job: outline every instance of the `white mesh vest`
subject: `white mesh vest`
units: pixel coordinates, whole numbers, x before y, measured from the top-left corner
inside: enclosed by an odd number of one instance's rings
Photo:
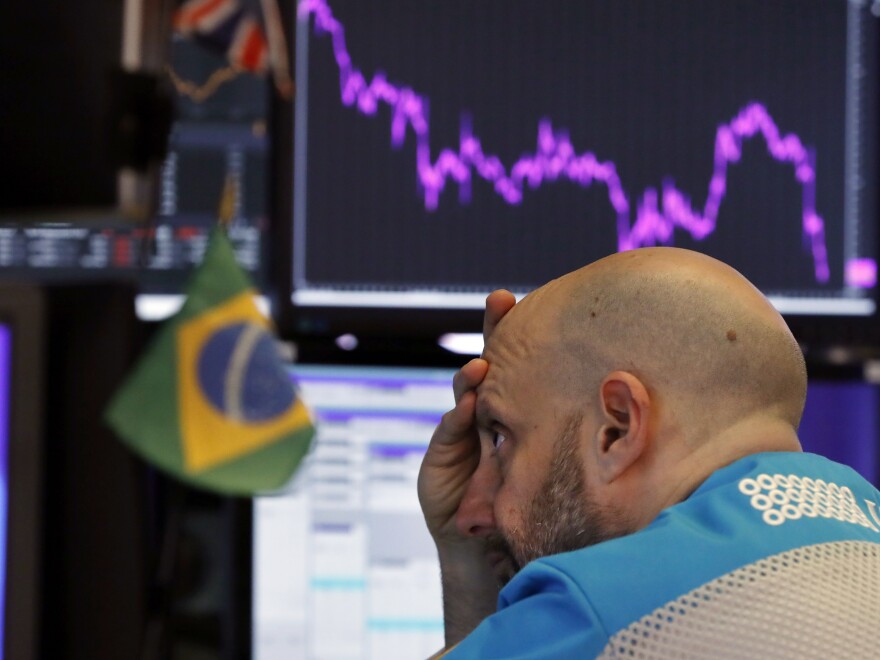
[[[775,555],[726,574],[664,605],[612,636],[600,657],[611,658],[880,658],[880,545],[862,541],[842,541],[808,546]]]

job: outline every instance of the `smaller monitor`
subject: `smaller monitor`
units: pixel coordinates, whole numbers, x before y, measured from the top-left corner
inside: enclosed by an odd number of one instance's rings
[[[451,382],[454,370],[438,368],[295,365],[292,370],[304,400],[312,410],[318,430],[311,453],[287,493],[255,499],[253,510],[252,660],[288,660],[292,658],[361,658],[406,659],[429,656],[443,647],[442,602],[439,569],[435,546],[426,528],[417,498],[416,483],[421,459],[440,416],[453,405]]]
[[[37,287],[0,283],[0,622],[0,660],[38,657],[38,615],[41,559],[40,548],[40,518],[42,441],[43,349],[44,305],[42,291]]]
[[[11,377],[12,373],[11,364],[12,353],[11,342],[11,328],[5,324],[0,324],[0,621],[4,617],[6,609],[6,597],[5,592],[7,573],[7,539],[9,466],[8,461],[9,437],[9,413]],[[0,627],[0,655],[4,654],[3,648],[4,630]]]

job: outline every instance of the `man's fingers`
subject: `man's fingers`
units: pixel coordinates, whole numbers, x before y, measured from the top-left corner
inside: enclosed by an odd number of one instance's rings
[[[431,444],[452,445],[460,442],[470,434],[474,432],[474,414],[476,402],[476,394],[472,389],[464,392],[454,408],[443,415],[440,423],[435,430]]]
[[[473,390],[481,383],[485,376],[488,369],[488,363],[484,360],[480,358],[475,358],[466,364],[457,372],[453,378],[453,391],[456,404],[458,404],[462,396],[465,392]]]
[[[503,317],[516,303],[515,296],[510,292],[503,289],[499,289],[490,293],[486,300],[486,308],[484,316],[483,331],[484,342],[490,336],[494,329]]]

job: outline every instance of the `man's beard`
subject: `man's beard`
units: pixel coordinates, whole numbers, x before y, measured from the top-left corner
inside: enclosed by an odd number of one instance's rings
[[[523,513],[522,523],[516,528],[505,530],[488,538],[489,549],[506,556],[506,569],[499,577],[504,584],[527,563],[539,557],[575,550],[604,541],[615,536],[608,511],[596,504],[586,484],[583,463],[578,454],[578,433],[582,418],[578,416],[569,420],[557,442],[556,452],[545,480],[535,497]]]

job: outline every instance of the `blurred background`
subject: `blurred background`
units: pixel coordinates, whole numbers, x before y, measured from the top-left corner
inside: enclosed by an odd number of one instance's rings
[[[880,1],[867,0],[639,0],[438,2],[327,0],[82,0],[76,3],[4,3],[0,10],[0,475],[0,600],[3,658],[173,659],[423,658],[442,646],[442,615],[437,561],[414,495],[418,464],[434,426],[451,403],[451,373],[480,349],[481,308],[487,292],[501,286],[523,296],[537,285],[614,251],[649,245],[675,245],[703,251],[734,265],[769,296],[800,340],[812,379],[800,433],[805,448],[850,465],[876,484],[880,478],[880,361],[878,155]],[[284,491],[252,498],[224,496],[178,482],[125,448],[101,418],[108,403],[155,334],[180,307],[189,275],[199,263],[220,215],[239,264],[251,279],[274,323],[281,354],[318,427],[313,449]]]

